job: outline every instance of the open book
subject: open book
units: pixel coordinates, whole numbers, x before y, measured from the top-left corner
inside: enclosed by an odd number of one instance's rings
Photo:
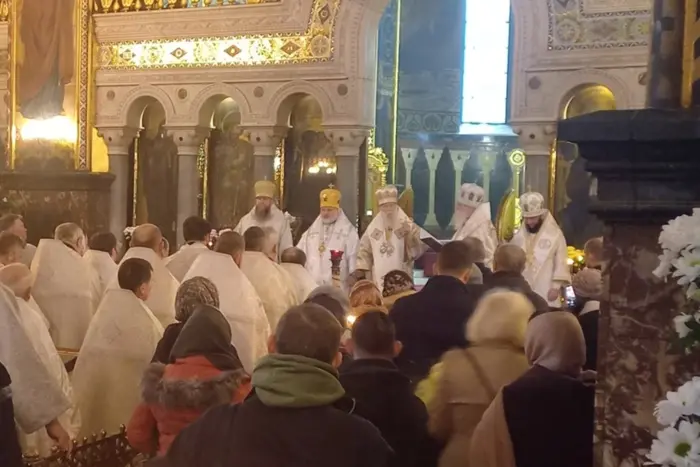
[[[421,241],[431,249],[437,253],[441,250],[444,242],[437,239],[423,228],[420,228],[420,237]]]

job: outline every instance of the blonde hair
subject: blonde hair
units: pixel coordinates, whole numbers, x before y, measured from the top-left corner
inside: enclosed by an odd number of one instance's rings
[[[353,308],[364,306],[377,306],[381,307],[383,303],[382,295],[377,286],[372,281],[366,280],[360,280],[353,286],[349,295],[350,305]]]
[[[504,341],[521,348],[524,346],[526,332],[529,320],[535,310],[531,301],[521,293],[502,289],[487,294],[480,300],[474,312],[468,321],[466,327],[466,336],[468,341],[473,344],[489,341]]]

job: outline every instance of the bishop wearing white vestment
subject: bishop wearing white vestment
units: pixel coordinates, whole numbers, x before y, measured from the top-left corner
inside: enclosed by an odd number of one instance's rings
[[[150,294],[146,300],[146,305],[161,323],[165,327],[175,322],[175,297],[180,284],[167,269],[160,253],[161,242],[163,238],[159,228],[151,224],[144,224],[137,227],[132,234],[131,246],[124,256],[120,265],[129,258],[140,258],[149,262],[153,269]],[[118,281],[113,280],[108,289],[119,289]]]
[[[177,252],[166,259],[165,264],[168,269],[171,273],[179,282],[183,281],[186,274],[199,255],[210,250],[208,246],[210,242],[212,230],[211,225],[207,220],[197,216],[190,216],[183,223],[183,236],[186,243]]]
[[[274,203],[274,198],[276,187],[274,183],[270,181],[258,181],[255,185],[255,192],[256,198],[255,205],[252,210],[241,219],[234,230],[238,233],[242,235],[251,227],[256,226],[262,228],[270,227],[274,230],[277,236],[277,244],[278,260],[281,252],[288,248],[293,247],[293,243],[290,224],[285,213],[280,210]]]
[[[23,327],[41,361],[59,386],[66,398],[73,403],[74,399],[72,385],[62,359],[59,355],[49,333],[45,318],[42,313],[29,304],[33,277],[28,267],[20,263],[16,263],[0,268],[0,282],[14,292],[19,308],[19,317]],[[33,433],[24,435],[20,432],[20,439],[25,455],[36,456],[46,457],[52,454],[54,442],[43,428]],[[77,436],[80,426],[80,419],[78,411],[72,406],[57,418],[59,422],[73,439]]]
[[[270,335],[270,326],[262,302],[255,289],[244,273],[240,270],[231,253],[208,251],[199,255],[185,277],[185,281],[198,276],[208,279],[213,282],[219,292],[220,310],[230,325],[232,336],[232,342],[246,371],[251,375],[257,361],[268,353],[267,348],[267,342]],[[220,238],[217,243],[217,250],[225,244],[226,238]]]
[[[86,249],[86,240],[82,230],[76,224],[61,224],[56,228],[55,239],[44,239],[40,241],[31,269],[35,276],[35,280],[32,290],[33,297],[50,323],[49,331],[57,348],[64,349],[78,350],[81,346],[91,320],[94,314],[93,286],[91,270],[82,257]]]
[[[356,266],[358,271],[371,272],[373,281],[381,291],[383,287],[383,280],[385,275],[392,270],[401,270],[412,276],[414,263],[417,258],[425,251],[425,247],[420,239],[420,228],[412,222],[398,205],[398,192],[395,186],[387,186],[377,190],[376,195],[380,212],[372,221],[367,228],[360,241]]]
[[[485,263],[487,267],[491,268],[495,251],[498,245],[498,240],[495,228],[491,219],[491,210],[490,203],[484,201],[485,197],[485,193],[483,188],[475,184],[467,183],[469,184],[463,184],[456,200],[456,208],[453,220],[453,225],[456,230],[452,240],[462,240],[469,237],[477,238],[483,243],[485,252]]]
[[[274,333],[279,320],[286,311],[299,304],[295,290],[286,273],[280,265],[270,259],[263,251],[266,246],[267,238],[262,229],[255,227],[247,230],[244,236],[246,249],[241,260],[241,269],[256,290],[262,302],[272,333]]]
[[[109,435],[119,432],[120,426],[128,422],[134,409],[141,401],[140,383],[144,372],[150,363],[157,345],[163,334],[163,327],[144,302],[151,289],[151,269],[148,262],[140,258],[132,258],[122,262],[118,274],[119,287],[107,291],[93,320],[78,357],[73,374],[73,381],[76,399],[82,418],[81,435],[86,436],[105,430]]]
[[[320,214],[309,228],[302,236],[297,245],[306,255],[306,268],[318,285],[333,285],[331,269],[330,250],[343,251],[340,275],[341,283],[345,285],[348,277],[355,269],[359,239],[356,228],[345,215],[340,207],[341,197],[340,191],[333,188],[327,188],[320,193]]]
[[[287,272],[291,282],[296,290],[297,302],[302,303],[307,299],[311,292],[319,286],[306,268],[307,259],[305,254],[300,248],[289,248],[282,253],[280,266]]]
[[[526,253],[526,268],[523,275],[535,292],[547,300],[550,307],[561,307],[561,296],[562,288],[571,283],[570,271],[567,262],[567,247],[564,235],[551,214],[544,206],[544,198],[540,193],[530,192],[523,194],[520,199],[520,203],[523,219],[522,225],[510,243],[520,246]]]
[[[0,284],[0,361],[6,368],[11,378],[11,385],[15,419],[24,433],[29,434],[45,428],[49,431],[54,440],[59,433],[66,448],[70,444],[68,435],[57,419],[69,409],[71,404],[52,375],[47,369],[36,352],[21,323],[19,305],[13,291]]]

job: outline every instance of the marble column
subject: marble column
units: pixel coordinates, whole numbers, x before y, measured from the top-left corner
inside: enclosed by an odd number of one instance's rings
[[[367,139],[370,133],[370,129],[335,129],[331,127],[325,127],[324,131],[333,145],[336,159],[336,176],[338,187],[342,195],[341,206],[346,215],[354,225],[358,225],[360,179],[359,168],[360,148]]]
[[[247,126],[242,128],[243,131],[254,148],[254,175],[256,181],[263,180],[267,180],[274,181],[275,177],[274,162],[277,150],[283,138],[287,135],[289,128],[284,126]]]
[[[591,211],[605,222],[605,263],[603,270],[605,288],[599,324],[598,381],[596,400],[596,467],[631,466],[643,465],[658,426],[653,415],[655,404],[665,396],[666,391],[675,389],[700,371],[698,354],[685,355],[678,346],[673,319],[681,311],[685,301],[682,292],[673,280],[663,281],[651,274],[658,263],[658,237],[662,227],[667,221],[700,205],[700,158],[699,121],[692,111],[643,110],[601,112],[561,121],[558,130],[560,139],[578,144],[580,156],[586,160],[586,167],[598,180],[597,198],[593,198]]]
[[[405,189],[412,188],[412,183],[411,179],[412,175],[412,171],[415,160],[419,152],[419,148],[412,148],[402,147],[401,152],[402,158],[404,162],[405,172]]]
[[[455,196],[455,200],[457,200],[459,196],[461,188],[462,182],[462,174],[464,167],[469,159],[470,155],[469,151],[465,150],[450,150],[450,155],[455,173],[454,192]]]
[[[484,202],[490,202],[490,183],[493,170],[495,166],[498,151],[493,149],[480,149],[477,154],[477,158],[483,174],[483,187],[485,195]]]
[[[129,150],[134,138],[138,135],[139,129],[126,127],[119,127],[115,128],[99,128],[98,132],[103,138],[108,148],[109,164],[109,171],[116,177],[110,188],[110,215],[109,230],[115,235],[118,240],[122,240],[124,228],[131,224],[131,213],[127,212],[129,199],[132,195],[128,189],[131,168],[129,164]]]
[[[167,135],[172,137],[178,148],[178,180],[177,211],[177,224],[176,228],[178,248],[184,243],[182,228],[183,222],[190,216],[201,215],[198,211],[198,198],[200,194],[199,177],[197,162],[201,145],[210,132],[210,128],[202,127],[178,127],[166,126],[165,130]]]
[[[430,148],[425,150],[425,155],[429,169],[429,191],[428,212],[424,224],[431,227],[438,226],[438,222],[436,217],[435,210],[436,172],[438,164],[442,156],[443,148],[435,149]]]
[[[684,0],[653,0],[653,23],[651,29],[651,37],[650,54],[648,62],[648,81],[646,101],[648,107],[663,109],[678,109],[681,105],[683,66],[683,52],[685,11]]]

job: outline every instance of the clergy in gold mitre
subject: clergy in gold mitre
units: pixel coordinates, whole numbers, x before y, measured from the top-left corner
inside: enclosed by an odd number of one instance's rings
[[[341,198],[341,192],[332,186],[320,192],[320,214],[314,222],[302,236],[297,246],[306,254],[306,267],[315,281],[320,285],[332,285],[330,253],[333,250],[343,252],[340,268],[341,283],[346,284],[346,280],[355,269],[359,239],[356,228],[346,216],[340,206]]]
[[[255,205],[251,211],[242,218],[234,230],[243,236],[251,226],[256,226],[261,228],[270,227],[277,233],[277,245],[276,249],[279,255],[284,250],[293,246],[290,224],[284,212],[277,207],[274,201],[274,197],[276,189],[276,185],[270,181],[263,180],[255,183]]]
[[[241,269],[256,290],[262,302],[272,333],[274,333],[279,320],[286,311],[299,304],[294,288],[288,277],[288,273],[282,269],[280,265],[268,257],[265,251],[268,241],[265,232],[259,227],[254,226],[245,231],[244,238],[245,250],[241,262]]]
[[[141,258],[132,258],[122,261],[117,274],[118,288],[108,289],[92,322],[77,359],[73,374],[73,379],[76,401],[82,417],[81,435],[86,436],[105,430],[109,435],[119,432],[120,426],[128,422],[133,411],[141,400],[140,383],[144,372],[150,363],[157,345],[163,334],[163,326],[150,311],[145,302],[152,291],[153,268],[149,262]]]
[[[452,223],[456,231],[452,240],[462,240],[469,237],[475,238],[479,240],[483,243],[485,252],[485,263],[488,268],[492,267],[493,257],[495,250],[498,245],[498,240],[495,228],[492,222],[491,217],[490,203],[484,202],[485,196],[484,189],[477,184],[467,183],[462,185],[456,201],[456,207]]]
[[[567,262],[567,247],[565,238],[554,218],[545,206],[544,197],[538,192],[526,192],[520,198],[520,206],[523,219],[522,226],[516,233],[511,243],[519,246],[526,252],[526,268],[523,275],[535,292],[547,300],[550,307],[561,307],[561,289],[571,282],[570,271]]]
[[[18,302],[13,291],[0,284],[0,361],[6,368],[11,380],[10,386],[15,418],[20,429],[27,435],[45,429],[49,437],[65,449],[70,447],[70,437],[58,418],[71,408],[71,403],[37,354],[21,322]],[[3,396],[7,397],[11,394],[3,392]]]
[[[219,292],[220,310],[230,325],[233,345],[236,349],[245,370],[251,375],[257,361],[267,354],[267,342],[270,335],[270,327],[263,304],[254,287],[240,268],[244,250],[244,241],[241,235],[232,231],[226,231],[221,233],[217,240],[215,251],[206,251],[199,255],[186,275],[185,280],[197,277],[203,277],[213,282]]]
[[[412,276],[414,261],[426,250],[420,238],[420,230],[398,205],[398,189],[394,186],[388,185],[377,190],[376,197],[380,212],[371,222],[360,240],[358,252],[355,277],[371,271],[372,279],[379,289],[383,290],[383,277],[392,270],[401,270]]]
[[[87,241],[82,229],[74,223],[64,223],[55,228],[54,239],[42,239],[39,243],[31,268],[35,278],[32,294],[36,302],[50,323],[49,329],[55,345],[60,349],[78,350],[81,346],[91,320],[95,311],[93,297],[93,279],[89,266],[82,258],[87,248]]]
[[[123,258],[122,263],[131,258],[140,258],[148,261],[153,269],[151,285],[152,289],[145,303],[165,328],[175,321],[175,298],[179,283],[166,267],[161,254],[163,236],[159,228],[152,224],[142,224],[135,228],[132,234],[130,246]],[[119,285],[115,278],[110,285],[108,289],[118,289]]]
[[[33,276],[28,267],[20,263],[15,263],[0,268],[0,282],[13,292],[17,301],[20,321],[36,353],[67,399],[72,402],[74,401],[72,385],[62,359],[58,353],[49,333],[45,318],[40,311],[30,305]],[[51,455],[54,443],[44,428],[23,436],[20,432],[20,439],[25,455],[45,457]],[[72,406],[57,418],[70,437],[76,437],[80,426],[80,419],[78,411]]]

